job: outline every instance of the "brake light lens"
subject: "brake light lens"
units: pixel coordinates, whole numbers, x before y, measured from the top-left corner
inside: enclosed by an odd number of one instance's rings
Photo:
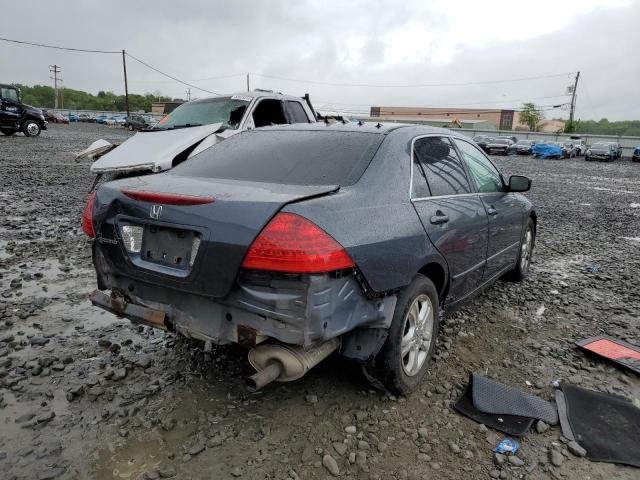
[[[213,203],[215,198],[211,196],[198,196],[167,193],[143,191],[137,190],[121,189],[122,193],[131,198],[138,201],[161,204],[189,206],[190,205],[197,205]]]
[[[89,195],[86,206],[83,212],[82,221],[82,228],[85,234],[92,238],[96,237],[93,222],[93,213],[96,197],[96,191],[92,191]]]
[[[346,251],[333,237],[309,220],[299,215],[291,213],[278,213],[263,230],[252,244],[242,264],[242,268],[293,273],[320,273],[356,267],[355,263]]]

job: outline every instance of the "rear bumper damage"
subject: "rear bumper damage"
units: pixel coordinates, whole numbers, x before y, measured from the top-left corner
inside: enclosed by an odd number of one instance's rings
[[[161,285],[101,272],[97,268],[99,289],[112,291],[110,295],[97,290],[90,298],[94,305],[138,323],[177,332],[187,337],[219,344],[236,343],[249,347],[254,347],[270,338],[289,345],[299,346],[306,349],[342,336],[340,351],[344,356],[366,361],[376,354],[386,339],[386,333],[391,323],[396,302],[395,294],[379,298],[369,298],[354,275],[320,274],[279,274],[250,271],[241,272],[236,285],[226,297],[216,299],[168,288]]]

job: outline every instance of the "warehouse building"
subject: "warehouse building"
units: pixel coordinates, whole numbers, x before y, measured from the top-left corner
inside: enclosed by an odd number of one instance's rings
[[[514,125],[514,118],[515,114],[514,110],[490,109],[435,108],[409,107],[391,107],[373,106],[370,110],[370,117],[380,117],[386,120],[390,120],[396,118],[400,118],[406,121],[410,121],[436,119],[447,119],[451,120],[456,119],[461,122],[468,121],[483,121],[491,124],[496,128],[503,130],[511,130]]]

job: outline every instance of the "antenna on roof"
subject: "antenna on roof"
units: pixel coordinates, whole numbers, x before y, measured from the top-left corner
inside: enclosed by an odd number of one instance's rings
[[[377,123],[376,128],[381,128],[382,126],[382,124],[381,123]]]
[[[358,120],[358,126],[363,126],[364,124],[362,120]]]

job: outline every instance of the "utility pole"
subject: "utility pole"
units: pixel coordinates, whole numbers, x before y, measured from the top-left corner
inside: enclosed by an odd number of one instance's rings
[[[246,76],[247,89],[248,93],[250,90],[250,75],[248,72]]]
[[[187,95],[187,101],[189,102],[191,99],[191,94],[190,90],[192,89],[189,88],[185,91]]]
[[[126,107],[126,112],[128,117],[130,114],[129,98],[128,93],[127,73],[126,66],[126,61],[125,57],[126,53],[124,49],[122,51],[123,70],[124,72],[125,93]]]
[[[572,95],[570,109],[569,124],[573,127],[574,116],[575,108],[576,94],[578,82],[580,74],[579,70],[576,74],[574,85],[572,91]]]
[[[48,66],[50,67],[50,71],[53,75],[52,79],[54,79],[54,109],[58,109],[58,81],[62,79],[58,78],[58,74],[61,72],[61,68],[57,65],[54,65],[56,64]]]

